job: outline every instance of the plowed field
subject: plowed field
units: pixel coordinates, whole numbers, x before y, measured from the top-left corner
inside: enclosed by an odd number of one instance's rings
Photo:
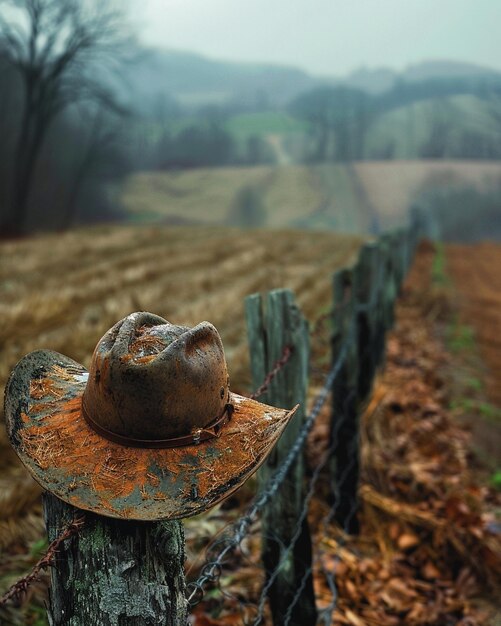
[[[353,261],[361,243],[360,238],[323,233],[302,233],[298,231],[268,231],[244,232],[229,228],[143,227],[105,227],[0,244],[0,394],[13,366],[25,354],[34,349],[49,348],[65,354],[88,366],[97,341],[114,323],[132,311],[149,310],[175,323],[193,325],[204,320],[212,321],[219,330],[224,343],[233,390],[247,391],[250,385],[243,299],[248,294],[280,287],[292,288],[306,316],[313,321],[330,306],[332,272]],[[36,560],[31,549],[44,534],[40,503],[40,490],[21,465],[7,441],[5,429],[0,425],[0,594]],[[0,612],[0,623],[27,624],[24,614],[10,605],[6,613]],[[42,606],[44,584],[34,587],[32,601]]]
[[[280,287],[289,287],[295,291],[305,314],[311,319],[329,304],[331,276],[334,270],[350,262],[358,250],[360,238],[293,231],[266,231],[245,232],[224,228],[147,228],[117,227],[86,230],[0,245],[0,384],[2,388],[12,367],[24,353],[39,348],[48,348],[64,353],[87,366],[98,339],[117,321],[134,310],[147,310],[160,315],[174,323],[194,325],[205,319],[214,323],[222,335],[233,385],[242,388],[249,383],[247,347],[244,320],[243,298],[249,293]]]
[[[475,339],[488,370],[487,391],[492,401],[501,407],[501,246],[493,243],[484,243],[474,246],[466,246],[452,245],[447,247],[447,265],[460,296],[461,321],[474,329]]]

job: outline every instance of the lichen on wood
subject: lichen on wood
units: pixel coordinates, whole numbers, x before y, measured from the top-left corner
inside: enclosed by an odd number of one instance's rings
[[[56,558],[55,566],[51,571],[49,621],[52,626],[185,626],[187,617],[183,568],[185,559],[183,526],[180,521],[158,522],[125,521],[86,513],[84,526],[78,536],[68,541]],[[44,496],[44,512],[50,542],[56,537],[64,526],[75,514],[74,508],[47,492]]]

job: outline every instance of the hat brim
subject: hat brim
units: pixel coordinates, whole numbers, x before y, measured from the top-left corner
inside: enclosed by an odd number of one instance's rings
[[[219,437],[194,445],[165,449],[134,448],[115,443],[96,433],[82,416],[81,401],[88,374],[84,367],[71,359],[53,351],[41,350],[26,355],[16,366],[6,387],[5,408],[7,428],[13,447],[36,481],[45,489],[73,506],[109,517],[142,520],[180,519],[197,514],[215,505],[243,484],[263,462],[285,429],[297,407],[291,410],[278,409],[235,394],[231,395],[234,412],[229,423],[223,428]]]

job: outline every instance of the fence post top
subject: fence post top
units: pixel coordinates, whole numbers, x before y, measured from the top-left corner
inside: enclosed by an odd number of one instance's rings
[[[170,324],[162,318],[146,313],[135,313],[118,322],[98,343],[90,371],[71,359],[50,350],[39,350],[24,357],[13,371],[6,390],[6,424],[13,447],[34,478],[47,490],[73,506],[111,517],[142,520],[178,519],[204,511],[223,499],[249,477],[272,449],[294,412],[268,406],[230,392],[223,347],[216,329],[206,321],[191,329]],[[115,410],[123,430],[119,431],[110,416]],[[136,419],[128,422],[128,414]]]

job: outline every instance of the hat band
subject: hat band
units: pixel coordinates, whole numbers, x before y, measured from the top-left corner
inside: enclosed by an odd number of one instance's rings
[[[184,436],[164,439],[137,439],[123,436],[108,430],[97,424],[89,415],[82,401],[82,415],[89,426],[98,434],[115,443],[129,447],[162,449],[196,445],[208,440],[219,437],[224,426],[229,422],[234,411],[234,404],[227,403],[221,416],[215,421],[206,427],[193,430],[190,434]]]

